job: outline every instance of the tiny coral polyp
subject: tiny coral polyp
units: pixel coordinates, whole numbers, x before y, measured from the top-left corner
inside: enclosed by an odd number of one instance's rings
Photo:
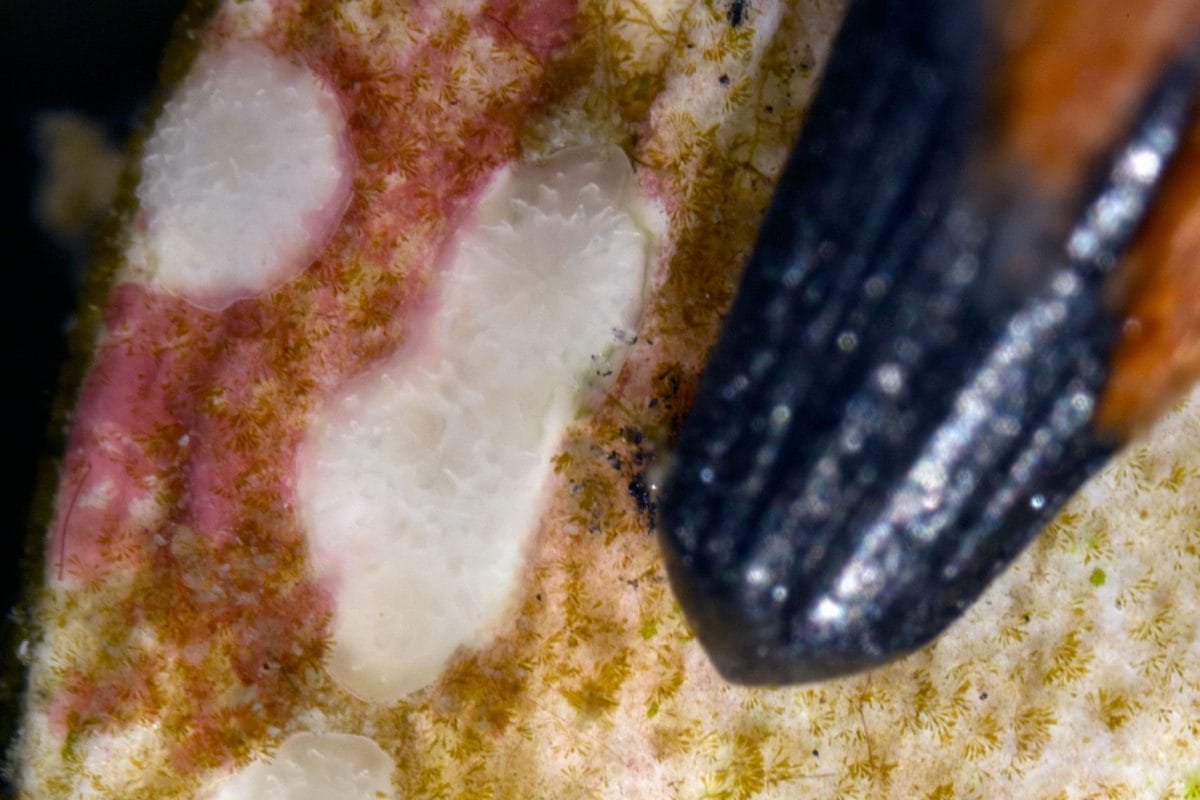
[[[137,195],[141,214],[131,242],[130,262],[148,275],[150,283],[204,308],[221,309],[235,301],[275,289],[306,268],[335,227],[349,201],[351,164],[344,117],[332,90],[305,66],[276,55],[264,45],[246,41],[230,43],[201,57],[165,107],[146,143]]]
[[[376,702],[393,702],[435,680],[459,646],[481,645],[511,604],[555,447],[579,409],[582,395],[620,365],[620,332],[636,330],[647,258],[647,237],[631,209],[632,170],[623,152],[613,147],[570,149],[541,162],[503,171],[480,199],[474,216],[457,234],[440,289],[439,305],[421,339],[348,385],[312,421],[299,457],[297,496],[315,570],[329,583],[334,597],[333,642],[328,669],[335,680],[354,695]]]

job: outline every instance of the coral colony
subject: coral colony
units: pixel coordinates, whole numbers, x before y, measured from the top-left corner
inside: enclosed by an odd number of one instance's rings
[[[1080,491],[1028,550],[933,644],[879,670],[785,690],[732,685],[712,667],[723,641],[684,592],[673,593],[659,538],[680,512],[659,489],[664,474],[701,464],[691,452],[671,462],[670,443],[713,444],[724,428],[681,434],[689,408],[716,402],[697,380],[724,321],[847,4],[836,1],[582,0],[411,2],[229,0],[192,14],[165,62],[171,90],[134,150],[119,222],[80,313],[81,371],[52,503],[45,508],[44,571],[31,579],[21,731],[8,762],[24,798],[153,799],[496,797],[529,798],[1182,797],[1195,782],[1200,673],[1196,658],[1200,406],[1188,400]],[[1116,65],[1129,80],[1018,109],[1014,148],[1044,166],[1049,194],[1074,183],[1074,155],[1109,153],[1176,37],[1196,27],[1195,3],[1161,0],[1017,1],[999,35],[1058,44],[1016,53],[1011,86],[1076,87],[1079,63]],[[1174,257],[1197,203],[1167,176],[1153,249],[1134,243],[1132,260]],[[834,356],[808,368],[832,379],[858,343],[833,331]],[[1166,289],[1140,299],[1145,336],[1172,326],[1155,323]],[[722,573],[676,579],[719,605]],[[889,184],[880,147],[862,145],[862,173]],[[770,580],[758,595],[736,594],[741,613],[777,598]],[[848,81],[846,98],[893,97],[890,89]],[[866,582],[827,596],[850,616]],[[758,636],[787,614],[752,616],[739,635]],[[904,372],[874,369],[877,389],[903,389]],[[700,568],[725,562],[718,535]],[[768,412],[763,425],[802,422]],[[860,233],[874,218],[844,220]],[[794,677],[770,665],[767,681]]]

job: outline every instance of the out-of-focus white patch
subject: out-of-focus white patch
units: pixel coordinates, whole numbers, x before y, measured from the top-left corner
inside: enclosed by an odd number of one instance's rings
[[[80,508],[106,509],[111,503],[116,494],[116,486],[110,478],[95,483],[87,492],[80,495],[75,503]]]
[[[141,210],[132,240],[129,263],[160,287],[205,308],[221,308],[238,299],[273,290],[304,269],[329,237],[349,198],[350,158],[342,113],[330,88],[304,66],[275,55],[263,45],[242,41],[202,54],[166,106],[146,143],[137,195]]]
[[[162,746],[161,731],[158,724],[139,723],[115,729],[111,732],[98,733],[80,738],[78,749],[83,773],[96,776],[110,792],[136,786],[142,777],[136,767],[139,762],[151,760]],[[93,788],[98,788],[93,780]],[[98,792],[96,796],[104,796]]]
[[[622,331],[632,330],[640,311],[648,247],[646,234],[632,212],[632,173],[625,155],[615,147],[575,149],[501,175],[480,200],[474,218],[458,233],[440,291],[440,306],[422,339],[341,391],[312,421],[299,457],[298,496],[314,567],[331,585],[335,604],[329,672],[352,694],[376,702],[392,702],[433,681],[458,647],[482,644],[508,607],[521,571],[525,546],[537,523],[539,494],[551,468],[550,457],[585,393],[620,368]]]
[[[391,758],[372,740],[360,735],[299,733],[289,737],[272,757],[261,757],[199,795],[210,800],[387,800],[395,797],[391,781],[395,766]]]

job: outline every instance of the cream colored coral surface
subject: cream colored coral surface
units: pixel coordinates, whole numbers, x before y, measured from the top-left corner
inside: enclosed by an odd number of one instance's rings
[[[375,767],[392,759],[391,789],[398,798],[1200,798],[1200,396],[1187,400],[1087,486],[1020,560],[935,644],[881,671],[813,686],[771,690],[730,687],[712,670],[672,599],[647,512],[632,490],[685,410],[705,351],[713,339],[843,10],[841,1],[584,0],[580,3],[229,2],[195,36],[206,51],[236,38],[251,38],[306,64],[338,93],[356,163],[349,209],[318,259],[282,289],[211,313],[137,285],[140,265],[125,263],[116,273],[93,374],[113,375],[121,357],[161,365],[169,409],[192,409],[160,425],[151,439],[77,431],[68,450],[47,550],[47,588],[41,593],[18,766],[25,798],[153,798],[212,796],[230,775],[251,786],[275,750],[330,734]],[[329,612],[311,578],[292,492],[290,452],[325,397],[417,336],[440,254],[493,171],[579,145],[618,145],[628,154],[639,190],[664,223],[649,268],[646,306],[621,371],[591,413],[576,420],[554,455],[554,473],[509,613],[486,646],[460,651],[436,681],[393,704],[375,704],[351,696],[326,673]],[[98,447],[125,454],[141,477],[127,509],[90,551],[67,535],[113,498],[96,485]],[[85,385],[79,420],[99,413],[87,400],[121,388],[98,378]]]

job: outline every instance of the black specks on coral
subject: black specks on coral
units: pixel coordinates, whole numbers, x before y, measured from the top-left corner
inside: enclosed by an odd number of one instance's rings
[[[655,503],[652,488],[647,482],[643,473],[638,471],[628,483],[628,493],[634,500],[640,512],[648,517],[653,518],[655,510]]]
[[[749,4],[746,0],[732,0],[726,15],[727,19],[732,27],[739,27],[745,19]]]

